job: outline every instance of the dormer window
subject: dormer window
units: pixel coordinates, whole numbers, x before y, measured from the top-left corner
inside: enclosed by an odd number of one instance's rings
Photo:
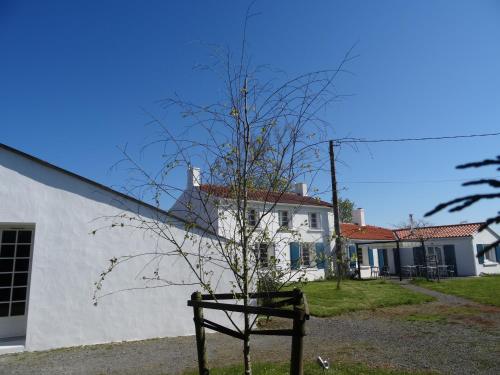
[[[257,223],[257,219],[256,210],[254,209],[249,209],[247,212],[247,221],[249,226],[255,227]]]
[[[309,213],[309,228],[312,229],[320,229],[320,226],[319,217],[318,213]]]
[[[278,210],[279,224],[280,228],[289,228],[289,212],[284,210],[280,210],[279,212]]]

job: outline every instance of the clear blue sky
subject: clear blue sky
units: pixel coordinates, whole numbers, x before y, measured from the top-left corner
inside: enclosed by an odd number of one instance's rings
[[[151,138],[153,132],[144,125],[147,120],[142,108],[161,114],[155,101],[176,92],[209,104],[214,88],[213,81],[191,70],[195,64],[208,61],[207,53],[198,42],[217,43],[236,47],[240,40],[247,1],[13,1],[0,1],[0,141],[102,183],[117,187],[126,184],[124,171],[110,171],[110,167],[121,157],[117,147],[127,143],[136,150]],[[355,95],[329,109],[327,119],[335,128],[334,136],[377,138],[433,136],[500,131],[500,1],[471,1],[259,1],[255,3],[255,10],[262,13],[249,24],[250,50],[255,62],[267,64],[294,74],[335,66],[349,47],[358,42],[355,51],[361,56],[349,66],[355,75],[338,81],[341,91]],[[421,182],[498,175],[494,170],[474,171],[455,171],[455,164],[494,156],[499,153],[500,137],[456,141],[373,145],[356,150],[342,148],[339,179],[345,189],[342,194],[366,209],[367,222],[387,227],[405,220],[410,211],[419,217],[439,202],[472,191],[456,182]],[[498,210],[498,204],[480,204],[462,213],[437,215],[429,219],[435,223],[451,223],[482,220]],[[395,181],[399,183],[353,183],[363,181]],[[317,183],[328,184],[327,175]]]

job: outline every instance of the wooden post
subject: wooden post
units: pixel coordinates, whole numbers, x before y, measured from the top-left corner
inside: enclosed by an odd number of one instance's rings
[[[359,244],[357,242],[356,245],[356,253],[357,259],[358,277],[360,281],[361,279],[361,268],[360,259],[363,258],[359,256],[361,252],[361,256],[362,254],[362,249],[359,248]]]
[[[302,293],[297,287],[294,291],[296,294],[296,302],[301,306],[294,305],[293,331],[291,356],[290,369],[290,375],[303,375],[303,338],[305,335],[305,312],[303,304]]]
[[[205,341],[205,329],[202,324],[203,322],[203,308],[193,305],[194,319],[196,338],[198,360],[199,370],[199,375],[209,375],[209,370],[207,364],[206,350]],[[191,296],[191,301],[202,301],[201,292],[194,292]]]
[[[397,250],[398,254],[399,268],[399,280],[402,281],[402,271],[401,256],[400,245],[399,241],[396,241]]]
[[[341,276],[342,254],[342,249],[341,232],[338,199],[337,185],[335,165],[334,149],[334,145],[333,140],[329,140],[329,152],[331,175],[332,199],[332,207],[334,218],[335,241],[335,245],[337,277],[337,289],[341,288],[340,287]]]

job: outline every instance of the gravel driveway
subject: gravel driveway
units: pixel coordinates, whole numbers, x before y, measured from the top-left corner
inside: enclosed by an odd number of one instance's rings
[[[416,306],[404,306],[347,314],[332,318],[312,318],[307,323],[307,334],[305,341],[305,358],[313,360],[318,354],[334,360],[352,361],[396,368],[430,370],[448,374],[498,374],[500,367],[500,309],[484,306],[424,289],[424,292],[438,297],[438,301]],[[143,375],[177,374],[187,369],[196,367],[196,350],[194,337],[178,337],[117,344],[91,346],[42,352],[16,354],[0,356],[0,374],[67,375],[73,374],[90,375],[104,374]],[[255,336],[252,342],[253,361],[287,361],[290,353],[291,338]],[[218,334],[209,334],[207,340],[209,361],[210,365],[222,365],[238,362],[241,357],[241,345],[238,340]],[[281,326],[288,323],[280,320],[272,320],[268,326]],[[409,285],[405,287],[421,290],[417,286]]]

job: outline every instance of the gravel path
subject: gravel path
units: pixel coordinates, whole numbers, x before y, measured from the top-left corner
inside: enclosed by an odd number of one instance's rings
[[[405,288],[413,291],[429,295],[436,298],[439,302],[444,304],[461,305],[480,305],[472,301],[460,297],[449,294],[446,294],[429,289],[428,289],[412,284],[407,280],[400,281],[402,282],[396,281],[391,281],[400,285]]]
[[[334,360],[352,361],[388,367],[409,369],[432,370],[447,374],[498,374],[500,367],[500,309],[481,305],[456,297],[452,297],[424,289],[423,292],[436,296],[439,301],[415,306],[405,306],[354,313],[326,319],[312,318],[307,323],[307,335],[305,339],[305,358],[312,361],[318,354]],[[0,356],[0,374],[47,375],[94,375],[103,374],[144,375],[177,374],[187,369],[196,367],[196,350],[194,337],[179,337],[126,343],[93,346],[41,352],[16,354]],[[252,342],[252,356],[255,361],[287,361],[290,353],[291,338],[255,336]],[[238,362],[241,357],[241,344],[235,339],[218,334],[209,334],[207,339],[209,363],[213,365],[224,365]],[[269,323],[270,327],[283,326],[289,322],[274,320]],[[419,287],[406,285],[411,289],[421,291]]]

